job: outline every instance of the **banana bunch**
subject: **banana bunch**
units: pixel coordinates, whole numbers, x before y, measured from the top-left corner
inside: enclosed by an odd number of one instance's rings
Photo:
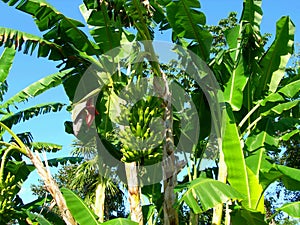
[[[160,146],[162,145],[164,131],[161,117],[163,112],[160,99],[150,96],[145,99],[138,102],[132,107],[129,118],[129,125],[124,130],[120,131],[119,136],[122,143],[121,151],[123,155],[121,160],[125,162],[129,162],[138,161],[142,158],[146,159],[151,158],[155,158],[159,157],[162,153]]]
[[[14,205],[15,205],[13,200],[15,196],[16,188],[17,190],[17,185],[15,182],[15,176],[8,173],[5,179],[1,184],[0,194],[0,222],[7,221],[9,221],[11,216],[10,215],[14,214]]]

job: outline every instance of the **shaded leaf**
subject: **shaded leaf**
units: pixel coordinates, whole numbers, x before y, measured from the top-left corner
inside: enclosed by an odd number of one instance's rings
[[[183,193],[182,197],[180,198],[180,202],[184,201],[196,214],[203,212],[221,203],[224,203],[230,199],[235,200],[241,200],[245,197],[242,195],[233,188],[229,186],[224,183],[212,179],[202,178],[197,178],[187,185],[187,191]],[[200,201],[200,206],[199,204]]]
[[[265,216],[259,212],[250,210],[250,209],[241,208],[241,209],[234,210],[231,214],[231,224],[234,225],[242,225],[240,224],[247,225],[267,225],[267,224],[264,219]]]
[[[144,224],[147,224],[147,220],[148,221],[153,217],[155,212],[155,207],[156,209],[155,205],[149,204],[151,205],[144,205],[143,204],[142,209]]]
[[[33,213],[29,211],[26,211],[26,213],[30,219],[30,220],[35,221],[39,222],[38,223],[38,224],[43,225],[53,225],[52,223],[45,218],[40,214],[36,213]]]
[[[173,30],[174,35],[178,38],[183,38],[195,40],[196,44],[191,46],[193,51],[197,54],[205,61],[208,59],[211,45],[212,43],[212,36],[208,31],[203,29],[203,24],[204,26],[206,22],[206,18],[203,12],[199,12],[200,6],[200,2],[196,0],[184,1],[186,0],[180,0],[178,1],[173,1],[168,4],[166,8],[167,14],[167,18]]]
[[[82,162],[83,158],[81,157],[63,157],[61,158],[56,158],[47,160],[49,166],[52,166],[57,167],[59,165],[66,165],[68,163],[74,164]]]

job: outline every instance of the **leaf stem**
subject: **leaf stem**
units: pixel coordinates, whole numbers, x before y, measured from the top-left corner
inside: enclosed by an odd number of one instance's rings
[[[19,137],[9,128],[6,125],[1,122],[0,121],[0,126],[4,128],[15,140],[20,147],[19,148],[16,146],[14,146],[18,151],[27,156],[28,155],[27,152],[25,144],[21,141]]]
[[[261,106],[260,103],[260,101],[258,104],[253,107],[243,119],[239,124],[238,127],[241,128],[251,115]]]
[[[264,117],[260,116],[247,127],[245,132],[243,133],[246,134],[250,131],[250,129],[256,125],[256,124]]]

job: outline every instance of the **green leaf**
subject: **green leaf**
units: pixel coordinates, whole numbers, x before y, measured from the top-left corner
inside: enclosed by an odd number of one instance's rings
[[[286,188],[290,190],[296,191],[300,190],[300,170],[298,169],[293,168],[281,165],[277,165],[276,167],[278,171],[280,171],[283,176],[281,176],[281,179]]]
[[[15,50],[11,48],[5,48],[0,57],[0,100],[2,103],[3,99],[3,95],[7,92],[8,88],[8,85],[6,81],[7,77],[12,66],[15,54]]]
[[[51,112],[57,112],[61,110],[64,106],[64,104],[58,103],[43,103],[45,104],[41,104],[22,110],[15,113],[12,112],[5,115],[0,119],[0,121],[7,125],[9,127],[18,123],[21,121],[25,121],[37,116],[41,114],[43,114]]]
[[[286,213],[290,216],[297,218],[300,218],[300,201],[296,202],[294,202],[285,204],[281,207],[276,209],[276,211],[282,211]]]
[[[65,16],[44,0],[25,0],[27,1],[19,0],[9,1],[10,6],[16,5],[16,9],[17,9],[33,16],[38,27],[40,31],[44,31],[49,30],[44,36],[45,39],[50,40],[60,38],[66,42],[72,43],[75,47],[81,51],[85,52],[90,55],[95,54],[96,51],[92,43],[89,41],[87,37],[78,27],[83,27],[84,25],[80,22],[76,20],[69,18]],[[3,0],[1,1],[8,2]]]
[[[109,14],[107,14],[111,12],[107,9],[106,3],[102,3],[99,10],[88,10],[86,6],[83,3],[80,7],[81,12],[84,17],[86,21],[89,25],[93,26],[93,28],[90,32],[96,42],[103,52],[106,52],[116,47],[119,47],[121,38],[122,30],[120,26],[114,20],[114,18],[110,18]]]
[[[51,42],[38,36],[27,33],[12,29],[8,28],[5,28],[1,27],[0,30],[0,46],[4,45],[6,47],[13,47],[19,51],[23,49],[23,53],[26,54],[32,54],[35,50],[37,46],[38,48],[38,57],[47,57],[49,54],[49,59],[58,60],[62,59],[64,54],[63,55],[63,51],[62,47],[57,44]],[[58,56],[56,57],[50,57],[54,55]]]
[[[295,129],[297,130],[294,130],[283,135],[283,137],[282,135],[280,139],[284,141],[286,141],[291,140],[289,139],[295,135],[300,133],[300,130],[299,129]]]
[[[120,117],[122,110],[121,105],[124,105],[125,101],[125,100],[121,98],[113,91],[110,92],[108,96],[107,95],[108,100],[106,104],[107,112],[106,112],[109,116],[109,117],[113,122],[117,122],[119,117]]]
[[[283,94],[288,98],[292,98],[295,97],[296,94],[299,93],[300,89],[300,80],[296,80],[296,81],[291,82],[286,85],[277,92],[279,92]]]
[[[300,80],[296,80],[296,81],[291,82],[286,85],[285,85],[276,92],[274,93],[272,93],[265,98],[264,99],[261,103],[262,106],[265,106],[267,102],[281,102],[285,101],[285,98],[283,97],[290,98],[294,98],[299,91],[300,89]]]
[[[234,210],[231,214],[231,224],[234,225],[242,225],[240,224],[247,225],[267,225],[267,224],[264,219],[265,215],[259,212],[248,209],[242,208],[240,209]]]
[[[152,202],[156,207],[159,210],[162,205],[163,194],[161,192],[162,185],[159,183],[155,183],[157,184],[148,185],[144,186],[141,188],[142,192],[142,194],[146,196],[149,200],[151,204]]]
[[[244,62],[242,57],[238,57],[238,62],[236,66],[233,70],[230,78],[227,84],[226,85],[224,92],[224,100],[229,103],[234,111],[237,111],[241,109],[243,102],[243,92],[247,84],[249,78],[246,74]]]
[[[247,96],[247,92],[244,91],[248,83],[250,77],[258,71],[257,64],[255,59],[259,51],[259,45],[257,40],[258,34],[256,34],[252,26],[248,22],[242,21],[239,26],[237,26],[225,32],[225,36],[228,44],[230,48],[229,50],[229,54],[224,55],[231,59],[224,60],[224,64],[230,64],[227,66],[229,69],[230,77],[224,88],[224,97],[225,101],[229,103],[234,111],[239,111],[243,105],[243,101],[244,95]],[[246,101],[250,101],[250,99],[246,98]]]
[[[212,42],[212,36],[208,31],[203,29],[203,24],[204,26],[206,22],[206,18],[203,12],[199,12],[200,6],[200,2],[196,0],[188,0],[190,1],[182,0],[172,1],[168,4],[166,8],[167,14],[167,18],[173,30],[174,35],[178,38],[182,38],[191,39],[197,43],[191,46],[193,51],[197,53],[205,62],[209,57],[210,49]]]
[[[255,31],[260,32],[260,26],[262,18],[263,13],[261,8],[262,2],[262,0],[244,0],[244,4],[242,16],[241,17],[242,21],[246,21],[248,22],[254,27]]]
[[[42,152],[40,151],[52,152],[53,152],[53,153],[58,151],[62,149],[62,146],[60,145],[55,144],[51,143],[41,142],[32,142],[31,141],[30,146],[32,149],[32,150]]]
[[[242,195],[233,188],[229,186],[224,183],[211,179],[203,178],[199,178],[194,180],[186,186],[188,187],[187,191],[183,193],[181,199],[180,197],[179,203],[183,201],[193,210],[195,214],[201,213],[221,203],[224,203],[230,199],[235,200],[241,200],[245,197]],[[200,206],[199,204],[200,201]]]
[[[241,140],[237,126],[234,119],[232,111],[228,108],[227,108],[225,133],[223,139],[223,150],[225,161],[227,167],[228,173],[228,181],[230,185],[242,194],[246,196],[245,203],[247,207],[261,211],[264,211],[263,203],[263,199],[261,196],[263,191],[258,179],[252,171],[247,167],[243,150],[241,144]]]
[[[290,57],[293,52],[293,47],[294,39],[295,27],[293,23],[289,17],[282,17],[277,23],[276,32],[276,36],[274,41],[268,50],[262,58],[260,62],[260,67],[261,65],[262,71],[261,76],[257,82],[256,95],[257,99],[261,98],[265,92],[275,92],[279,84],[285,73],[285,69],[287,64]]]
[[[62,165],[66,165],[68,163],[74,164],[82,162],[83,158],[81,157],[63,157],[61,158],[57,158],[46,160],[48,161],[48,165],[51,166],[57,167],[59,164]]]
[[[7,108],[8,107],[24,101],[26,101],[30,98],[36,97],[37,96],[52,88],[57,86],[61,84],[69,75],[71,71],[72,70],[64,70],[64,71],[52,74],[41,79],[33,83],[22,90],[6,101],[1,107]]]
[[[70,211],[72,215],[78,223],[83,225],[87,224],[92,225],[96,225],[100,224],[97,220],[94,214],[83,201],[80,197],[70,190],[66,188],[61,188],[61,191],[66,201],[67,206]]]
[[[264,189],[269,186],[269,185],[275,181],[280,179],[287,189],[294,191],[296,191],[300,190],[300,170],[298,169],[292,168],[285,166],[273,164],[270,168],[270,166],[263,168],[262,169],[260,175],[260,181]]]
[[[258,150],[270,150],[270,146],[272,148],[277,148],[279,144],[279,140],[275,135],[275,130],[277,130],[274,126],[274,119],[272,118],[267,118],[269,117],[262,119],[255,129],[251,131],[250,135],[247,138],[245,143],[247,147],[247,151],[252,152]]]
[[[128,219],[120,218],[116,218],[118,219],[113,219],[105,222],[101,224],[106,225],[138,225],[138,223],[136,222],[134,222]]]
[[[143,204],[142,209],[144,224],[147,224],[147,220],[148,221],[153,217],[155,212],[155,207],[156,209],[155,205],[149,204],[151,205],[144,205]]]
[[[26,211],[27,214],[30,219],[30,220],[35,221],[39,222],[38,223],[38,224],[43,225],[51,225],[53,224],[41,215],[37,213],[33,213],[29,211]]]
[[[265,149],[259,149],[246,158],[246,161],[247,165],[259,180],[260,180],[260,176],[261,170],[269,170],[272,166],[272,164],[268,161],[267,160],[268,157],[267,157]]]
[[[268,110],[260,114],[263,116],[265,116],[275,114],[281,115],[284,111],[286,111],[290,110],[295,107],[299,105],[300,100],[293,100],[295,101],[284,102],[286,103],[276,104],[275,106]]]
[[[7,80],[6,79],[12,66],[15,55],[15,50],[11,48],[5,48],[0,57],[0,83],[2,83]]]
[[[6,167],[5,165],[5,169],[9,171],[14,175],[15,175],[15,180],[13,181],[17,183],[19,182],[23,182],[27,179],[29,175],[35,168],[29,166],[23,161],[8,161]]]

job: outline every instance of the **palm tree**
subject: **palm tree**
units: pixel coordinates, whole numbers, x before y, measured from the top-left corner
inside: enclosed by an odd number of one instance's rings
[[[78,157],[83,157],[84,161],[77,167],[73,171],[70,185],[73,189],[77,191],[82,190],[85,199],[88,205],[90,205],[98,219],[100,223],[103,223],[104,221],[109,219],[109,214],[105,213],[105,199],[108,194],[108,198],[113,198],[122,192],[116,184],[111,178],[103,176],[105,167],[101,157],[98,154],[96,143],[95,139],[91,139],[88,143],[84,143],[79,140],[75,141],[73,145],[74,149],[72,154]]]

